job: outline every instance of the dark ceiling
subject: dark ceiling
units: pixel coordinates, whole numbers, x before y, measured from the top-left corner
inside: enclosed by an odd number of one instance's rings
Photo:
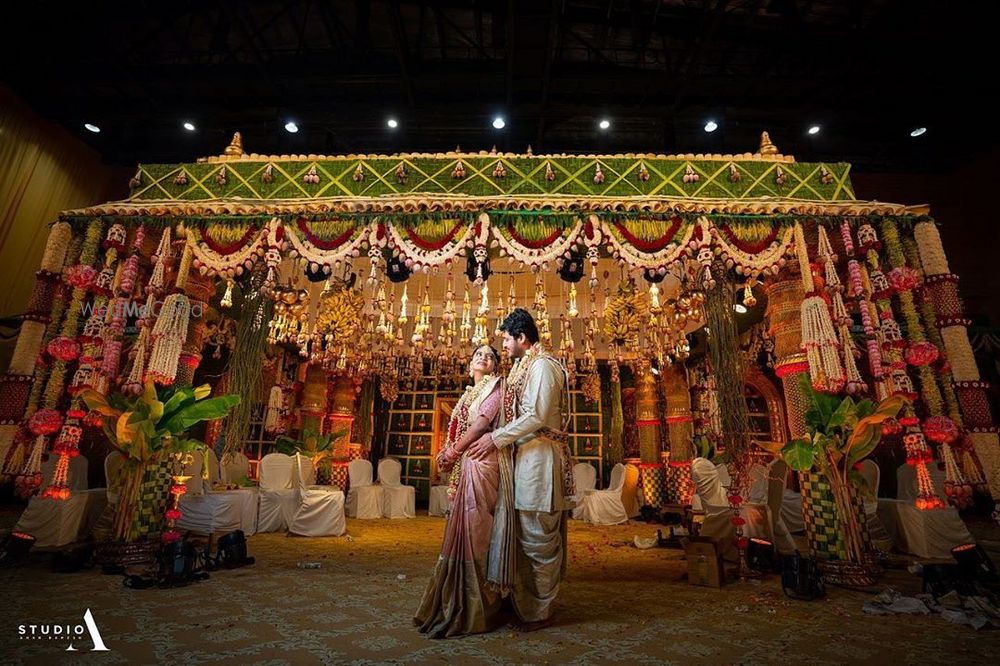
[[[248,153],[343,153],[490,149],[524,151],[530,143],[536,152],[752,152],[765,128],[782,150],[804,160],[850,161],[861,171],[947,171],[962,165],[995,145],[983,104],[999,95],[994,54],[996,2],[745,0],[559,0],[347,1],[236,2],[167,0],[120,3],[20,3],[7,10],[0,32],[0,76],[39,113],[66,126],[115,164],[185,161],[222,151],[233,131],[241,130]],[[500,132],[489,125],[494,114],[504,114],[508,126]],[[716,119],[720,128],[710,135],[702,129],[707,119]],[[282,128],[292,118],[302,128],[294,136]],[[607,132],[596,127],[603,116],[613,123]],[[385,127],[390,115],[400,120],[396,131]],[[914,127],[928,127],[923,137],[909,137]],[[82,129],[85,122],[99,125],[99,135]],[[812,123],[823,127],[818,136],[805,133]],[[196,124],[196,132],[182,130],[184,120]]]

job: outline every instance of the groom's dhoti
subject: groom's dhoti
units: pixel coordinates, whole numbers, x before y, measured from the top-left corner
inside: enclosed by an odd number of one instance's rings
[[[514,591],[514,604],[521,619],[527,622],[542,621],[552,616],[552,605],[557,596],[563,573],[564,549],[564,535],[563,524],[566,512],[517,511],[520,546],[517,571],[518,582]]]

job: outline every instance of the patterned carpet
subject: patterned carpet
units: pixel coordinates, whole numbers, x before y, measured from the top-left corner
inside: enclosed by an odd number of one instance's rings
[[[0,649],[6,663],[50,664],[68,658],[81,663],[267,664],[356,663],[656,663],[767,664],[771,663],[874,664],[994,663],[1000,646],[1000,632],[976,631],[932,617],[871,617],[861,614],[865,594],[831,588],[826,600],[806,603],[784,599],[776,576],[757,584],[732,584],[720,590],[688,586],[680,551],[657,549],[641,551],[625,544],[633,535],[650,536],[654,528],[641,524],[601,528],[573,522],[570,531],[571,572],[561,594],[558,625],[534,634],[518,635],[505,628],[492,634],[444,641],[430,641],[415,631],[410,620],[434,562],[444,520],[422,517],[408,521],[348,521],[351,538],[307,539],[268,534],[251,537],[249,547],[258,564],[239,570],[213,573],[210,580],[177,590],[129,590],[118,579],[92,570],[73,574],[54,574],[39,560],[20,570],[0,572],[0,584],[5,593]],[[81,652],[66,654],[66,641],[18,640],[17,624],[35,622],[78,623],[89,606],[110,652],[91,653],[88,639],[77,645]],[[917,592],[918,579],[896,570],[885,581],[905,592]],[[298,569],[299,561],[322,561],[321,569]]]

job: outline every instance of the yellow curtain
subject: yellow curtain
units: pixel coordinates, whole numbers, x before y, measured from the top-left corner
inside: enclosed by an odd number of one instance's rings
[[[30,296],[47,237],[49,225],[62,210],[86,206],[115,198],[123,198],[127,193],[128,170],[117,169],[103,164],[99,155],[63,128],[38,117],[7,88],[0,86],[0,317],[21,314]],[[0,369],[6,369],[15,341],[0,343]]]

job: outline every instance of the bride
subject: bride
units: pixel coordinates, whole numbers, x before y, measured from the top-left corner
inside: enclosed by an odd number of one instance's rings
[[[507,494],[501,488],[501,468],[508,469],[495,451],[484,459],[474,460],[465,455],[467,447],[495,427],[502,401],[501,381],[496,375],[499,365],[498,351],[484,344],[474,352],[469,368],[473,383],[459,400],[450,416],[447,443],[438,455],[439,469],[451,472],[448,492],[453,504],[447,520],[441,552],[414,619],[419,631],[433,638],[443,638],[490,631],[497,627],[501,596],[487,580],[490,555],[490,544],[499,497],[505,507]]]

